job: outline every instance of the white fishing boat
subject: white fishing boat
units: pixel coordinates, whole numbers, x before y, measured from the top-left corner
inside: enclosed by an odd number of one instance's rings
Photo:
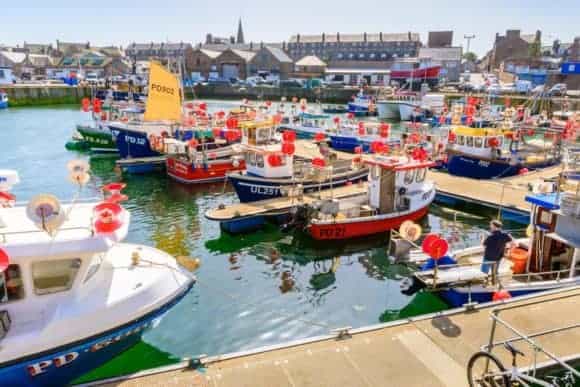
[[[18,181],[18,175],[13,171],[0,171],[0,345],[0,386],[62,386],[108,361],[137,343],[144,332],[155,325],[165,313],[183,297],[195,282],[193,276],[179,265],[173,257],[157,249],[141,245],[122,243],[129,229],[130,213],[120,205],[122,184],[111,184],[103,188],[111,194],[102,202],[83,202],[76,200],[68,204],[61,204],[54,196],[46,194],[38,195],[26,205],[14,205],[14,196],[7,190]],[[87,183],[86,164],[78,163],[71,166],[71,177],[76,182]]]

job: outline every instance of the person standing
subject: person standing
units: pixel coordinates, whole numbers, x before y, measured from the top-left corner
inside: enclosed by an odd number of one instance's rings
[[[492,220],[490,223],[490,235],[483,241],[484,251],[483,262],[481,268],[482,272],[489,274],[492,269],[493,273],[496,278],[497,278],[499,266],[502,258],[503,258],[506,246],[513,241],[512,236],[504,231],[502,222],[498,220]]]

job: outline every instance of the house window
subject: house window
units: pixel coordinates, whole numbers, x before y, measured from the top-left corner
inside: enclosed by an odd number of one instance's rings
[[[77,258],[72,259],[54,260],[38,262],[32,263],[32,277],[34,290],[37,295],[42,295],[60,292],[68,290],[72,287],[77,273],[81,265],[81,259]]]
[[[4,272],[0,272],[0,304],[17,300],[24,298],[24,288],[22,280],[21,271],[19,265],[14,264],[10,264]]]
[[[383,59],[387,58],[387,54],[386,53],[382,53],[381,56],[382,60]]]
[[[343,58],[343,54],[342,53],[338,53],[337,56],[338,59],[342,59]]]

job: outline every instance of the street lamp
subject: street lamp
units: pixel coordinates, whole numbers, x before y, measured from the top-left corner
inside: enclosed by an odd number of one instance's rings
[[[477,36],[474,34],[465,34],[463,38],[467,40],[467,44],[466,53],[469,52],[470,52],[470,44],[471,40],[475,38]]]

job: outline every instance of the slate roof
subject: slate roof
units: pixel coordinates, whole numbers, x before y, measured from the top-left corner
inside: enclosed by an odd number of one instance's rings
[[[298,66],[317,66],[322,67],[326,66],[326,63],[316,56],[306,56],[297,61],[296,64]]]
[[[421,59],[428,59],[444,61],[460,61],[462,54],[462,47],[432,48],[423,47],[419,49],[418,58]]]
[[[411,41],[416,42],[420,42],[420,35],[417,33],[410,32],[408,33],[382,33],[382,42],[406,42]],[[365,42],[364,34],[346,34],[340,33],[338,37],[336,33],[326,33],[324,36],[324,42],[336,42],[339,40],[342,42]],[[300,35],[300,43],[319,43],[323,42],[323,34],[316,34],[314,35]],[[367,42],[380,42],[381,38],[380,33],[367,33]],[[289,41],[291,43],[298,43],[298,35],[292,35]]]

